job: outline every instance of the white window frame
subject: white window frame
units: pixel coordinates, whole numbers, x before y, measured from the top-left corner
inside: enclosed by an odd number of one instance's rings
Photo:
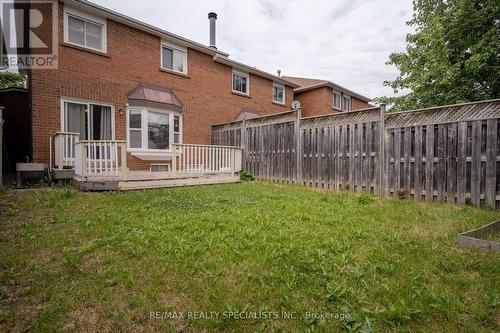
[[[174,115],[179,116],[179,128],[180,132],[179,139],[181,145],[183,141],[183,118],[181,113],[173,111],[168,111],[154,108],[134,107],[131,106],[127,108],[126,115],[126,131],[127,151],[131,152],[156,153],[172,153],[172,146],[174,143]],[[148,136],[147,123],[148,125],[148,111],[159,113],[169,114],[169,149],[151,149],[147,148]],[[141,143],[141,148],[130,148],[130,111],[141,111],[141,128],[142,132]]]
[[[167,163],[150,163],[150,171],[151,173],[155,173],[170,172],[171,168],[171,165]],[[167,166],[167,171],[152,171],[152,167],[155,166]]]
[[[347,95],[343,94],[345,95],[342,95],[341,106],[342,107],[342,111],[351,111],[352,109],[352,101],[351,96]],[[349,100],[349,108],[347,109],[345,109],[344,101],[344,97],[345,98]]]
[[[332,98],[332,107],[337,110],[342,110],[342,98],[343,98],[342,94],[336,91],[333,91]],[[339,104],[337,108],[337,106],[335,106],[335,96],[338,96],[339,100]]]
[[[284,85],[273,82],[272,99],[273,102],[278,104],[285,105],[286,101],[285,91],[286,91],[285,87]],[[283,101],[281,102],[274,99],[274,88],[281,88],[283,91]]]
[[[179,114],[174,114],[173,119],[173,127],[174,139],[173,144],[176,144],[175,141],[175,134],[178,134],[179,136],[179,141],[177,144],[181,144],[182,142],[182,116]],[[177,133],[175,130],[175,119],[176,115],[179,119],[179,130]]]
[[[107,23],[106,19],[102,18],[71,8],[65,6],[64,11],[64,41],[65,43],[92,50],[104,53],[107,53]],[[69,24],[68,20],[69,16],[76,18],[81,20],[88,21],[94,24],[100,25],[102,29],[102,49],[94,48],[88,46],[75,43],[69,41]],[[84,34],[85,37],[85,31]]]
[[[162,70],[188,75],[188,65],[187,48],[164,41],[161,41],[160,46],[160,66]],[[179,52],[183,52],[184,56],[183,57],[184,66],[183,67],[183,71],[179,71],[174,69],[164,67],[163,62],[163,48],[167,48],[172,50],[173,52],[177,51]]]
[[[71,103],[83,105],[86,105],[87,111],[87,123],[89,124],[91,123],[90,118],[90,105],[96,105],[110,107],[111,111],[111,120],[112,140],[115,140],[115,110],[114,105],[107,103],[97,101],[93,101],[63,97],[60,102],[60,126],[61,132],[64,132],[65,116],[64,118],[65,110],[65,103]],[[90,126],[88,126],[87,133],[87,137],[90,138]]]
[[[234,69],[232,70],[231,79],[231,91],[237,94],[240,94],[249,96],[250,94],[250,77],[249,73],[242,72]],[[246,92],[241,92],[233,89],[234,85],[234,75],[238,75],[247,79],[247,87]]]

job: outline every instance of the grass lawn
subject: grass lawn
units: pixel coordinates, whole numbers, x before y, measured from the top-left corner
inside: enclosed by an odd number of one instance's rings
[[[258,182],[123,193],[81,193],[68,187],[7,194],[0,199],[0,331],[78,331],[87,332],[110,331],[307,331],[434,331],[490,332],[500,330],[500,255],[474,249],[463,249],[456,245],[456,234],[500,219],[500,211],[376,198],[370,196],[316,191],[304,188]]]

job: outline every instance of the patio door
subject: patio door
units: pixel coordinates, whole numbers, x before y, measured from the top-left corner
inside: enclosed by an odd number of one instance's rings
[[[79,140],[93,140],[97,141],[108,140],[114,140],[113,110],[111,106],[88,102],[63,101],[61,121],[63,132],[80,133]],[[114,160],[116,157],[111,146],[104,145],[100,145],[88,151],[87,156],[90,160],[95,160],[100,158],[100,156],[111,156]],[[74,155],[74,149],[66,149],[65,147],[64,151],[71,151]],[[67,156],[73,158],[75,156]]]
[[[62,131],[67,132],[80,133],[80,140],[112,140],[114,136],[114,130],[112,112],[111,106],[88,103],[65,101],[63,105],[62,124]]]

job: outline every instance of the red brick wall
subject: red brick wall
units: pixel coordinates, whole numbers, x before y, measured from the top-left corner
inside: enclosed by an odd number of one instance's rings
[[[64,44],[63,19],[63,4],[59,2],[59,70],[33,70],[31,79],[33,119],[33,157],[35,161],[49,162],[49,137],[60,131],[60,97],[76,98],[113,104],[115,108],[116,140],[126,140],[126,113],[127,93],[143,82],[171,88],[184,104],[183,125],[183,143],[210,143],[210,124],[231,121],[242,108],[250,108],[262,114],[268,114],[287,111],[293,99],[293,89],[286,87],[286,107],[272,103],[272,81],[250,74],[250,97],[244,97],[231,93],[232,68],[212,61],[212,56],[188,48],[188,77],[160,71],[160,38],[111,20],[107,20],[107,56],[78,49]],[[128,162],[131,168],[148,168],[153,161],[143,161],[129,155]]]
[[[302,115],[305,117],[328,114],[331,113],[340,112],[341,111],[333,108],[333,92],[332,88],[326,87],[322,87],[320,88],[314,89],[299,93],[295,93],[295,99],[301,102],[302,110]],[[351,102],[352,110],[357,110],[367,108],[371,106],[367,103],[355,97],[351,97]]]
[[[333,112],[332,105],[332,89],[327,87],[319,88],[296,94],[295,95],[295,99],[301,103],[302,109],[302,116],[307,117],[325,114]]]

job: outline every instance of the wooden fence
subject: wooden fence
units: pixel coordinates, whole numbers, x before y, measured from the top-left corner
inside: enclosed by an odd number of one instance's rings
[[[401,196],[429,201],[440,201],[462,204],[468,202],[500,209],[500,100],[479,102],[395,113],[385,113],[385,106],[317,117],[301,118],[299,110],[243,121],[212,125],[212,144],[238,146],[243,147],[243,166],[254,174],[257,178],[337,190],[364,191],[387,196]]]

